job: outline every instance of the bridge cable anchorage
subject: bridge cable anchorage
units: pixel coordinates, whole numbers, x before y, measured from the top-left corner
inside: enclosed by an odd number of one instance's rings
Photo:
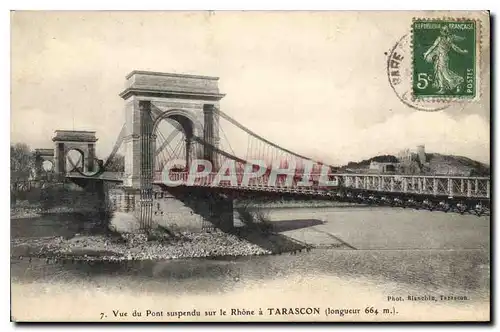
[[[152,121],[154,122],[158,119],[163,117],[164,112],[156,106],[153,104],[151,104],[150,110],[149,110]],[[168,118],[163,118],[164,120],[168,120]]]
[[[306,160],[311,161],[317,164],[325,164],[325,163],[317,161],[289,150],[278,145],[268,140],[249,129],[224,112],[215,107],[214,112],[244,131],[248,134],[255,137],[261,141],[289,154],[302,159]],[[335,168],[335,166],[326,164],[329,168]]]

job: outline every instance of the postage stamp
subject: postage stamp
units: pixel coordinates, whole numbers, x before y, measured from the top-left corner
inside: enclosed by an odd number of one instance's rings
[[[478,40],[477,35],[478,25],[474,19],[462,20],[434,19],[414,19],[412,26],[413,55],[413,66],[412,81],[413,95],[414,99],[430,98],[438,100],[461,99],[474,99],[477,95],[477,88],[478,84],[476,72],[477,58],[476,48]]]
[[[401,102],[405,105],[411,108],[419,111],[430,112],[442,111],[457,103],[455,100],[441,100],[440,102],[436,102],[429,98],[421,98],[417,99],[413,97],[412,74],[413,67],[412,62],[412,56],[411,35],[409,33],[402,36],[398,41],[387,53],[387,75],[391,87]]]

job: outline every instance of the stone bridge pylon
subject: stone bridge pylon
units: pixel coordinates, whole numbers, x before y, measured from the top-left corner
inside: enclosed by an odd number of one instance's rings
[[[81,165],[80,171],[85,173],[94,172],[97,166],[96,161],[95,146],[98,139],[95,137],[95,131],[61,130],[55,130],[55,136],[51,139],[54,143],[54,149],[49,149],[45,148],[35,149],[34,155],[35,159],[35,178],[40,179],[43,173],[43,163],[47,161],[52,164],[50,171],[55,175],[57,179],[63,180],[67,172],[72,170],[76,165]],[[73,150],[79,152],[79,159],[69,161],[75,165],[68,165],[68,153]]]
[[[174,121],[179,125],[186,139],[186,158],[189,159],[193,136],[201,137],[211,145],[217,147],[219,143],[219,120],[215,109],[219,107],[219,101],[225,96],[219,92],[217,77],[187,75],[139,71],[132,71],[126,78],[126,88],[120,95],[125,101],[125,132],[123,144],[125,145],[125,163],[124,186],[139,189],[150,184],[153,174],[156,137],[159,123],[163,120]],[[218,167],[214,151],[207,146],[203,152],[204,158],[212,162],[214,169]],[[185,161],[189,164],[189,160]]]
[[[35,179],[38,180],[42,178],[44,173],[44,169],[43,164],[46,162],[50,162],[51,166],[51,170],[53,173],[54,169],[54,149],[46,149],[40,148],[42,149],[35,149],[34,157]]]
[[[126,78],[125,90],[119,94],[125,100],[125,124],[122,144],[125,155],[125,165],[122,189],[114,192],[111,198],[121,212],[132,213],[140,220],[142,226],[146,228],[156,224],[174,224],[182,228],[198,229],[206,225],[215,224],[219,227],[233,226],[233,200],[197,191],[186,193],[168,187],[160,191],[157,187],[153,188],[153,180],[155,165],[156,138],[161,120],[175,122],[177,127],[184,133],[186,147],[186,165],[190,164],[191,150],[193,146],[193,137],[200,137],[207,143],[200,152],[203,158],[210,161],[214,169],[218,168],[215,148],[219,147],[219,116],[216,110],[220,107],[219,102],[225,96],[219,92],[218,77],[139,71],[132,71]]]
[[[67,155],[69,151],[74,150],[80,153],[80,158],[82,166],[82,172],[93,172],[96,166],[95,162],[96,158],[95,151],[95,146],[97,139],[95,135],[95,131],[56,130],[55,135],[52,140],[55,144],[54,155],[54,172],[61,175],[65,174],[69,167],[77,165],[67,165]],[[75,163],[79,160],[75,160],[73,162]]]

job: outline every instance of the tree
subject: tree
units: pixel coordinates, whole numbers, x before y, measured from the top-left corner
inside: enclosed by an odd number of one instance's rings
[[[28,181],[33,173],[35,164],[34,155],[28,145],[24,143],[17,143],[11,146],[10,166],[11,178],[11,184],[15,190],[24,182]]]
[[[113,158],[107,166],[106,169],[106,171],[115,172],[124,172],[125,164],[125,160],[124,156],[119,154],[115,154]]]

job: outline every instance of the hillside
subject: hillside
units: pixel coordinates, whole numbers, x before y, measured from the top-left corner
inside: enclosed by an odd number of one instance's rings
[[[422,173],[426,174],[476,176],[490,176],[490,166],[486,164],[461,156],[445,155],[437,153],[426,153],[427,165],[423,168]],[[340,171],[348,171],[363,172],[369,168],[371,161],[382,162],[398,162],[397,158],[392,155],[380,155],[357,162],[350,162],[340,168]]]
[[[459,174],[475,176],[490,176],[490,166],[480,162],[471,159],[466,157],[460,156],[444,155],[436,153],[426,153],[426,157],[429,163],[430,173],[433,174]]]
[[[359,162],[350,162],[346,165],[341,167],[343,168],[341,169],[347,168],[351,168],[355,169],[360,168],[368,168],[370,164],[372,161],[379,162],[398,162],[397,158],[395,156],[391,155],[380,155],[367,159],[363,160]]]

